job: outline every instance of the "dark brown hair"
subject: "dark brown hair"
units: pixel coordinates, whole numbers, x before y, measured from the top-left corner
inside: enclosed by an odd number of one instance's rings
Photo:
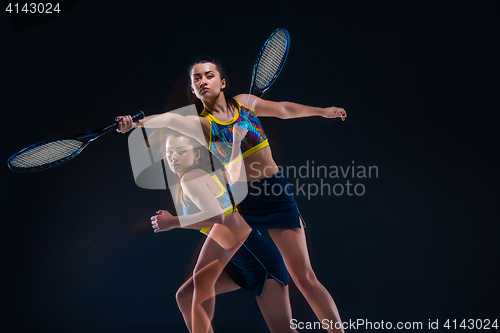
[[[193,138],[174,130],[169,130],[165,136],[165,146],[163,147],[163,151],[165,162],[166,160],[166,141],[171,137],[177,138],[180,137],[185,137],[189,140],[189,144],[192,146],[194,151],[200,151],[200,157],[196,163],[186,169],[184,173],[185,174],[194,169],[201,169],[209,173],[213,172],[213,167],[209,151],[205,147],[201,146],[199,142]],[[181,189],[180,184],[181,176],[176,183],[174,195],[174,201],[176,205],[180,205],[181,195]]]

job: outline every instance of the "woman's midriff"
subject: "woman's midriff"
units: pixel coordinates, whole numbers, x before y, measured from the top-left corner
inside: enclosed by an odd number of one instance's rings
[[[226,250],[230,249],[237,245],[240,241],[244,241],[251,231],[251,229],[243,218],[239,212],[232,212],[225,217],[223,224],[215,224],[210,230],[206,232],[206,235],[216,241],[220,246]]]
[[[247,181],[251,181],[255,179],[261,179],[269,177],[273,175],[279,171],[279,170],[272,156],[270,145],[263,148],[248,156],[243,159],[247,178]]]

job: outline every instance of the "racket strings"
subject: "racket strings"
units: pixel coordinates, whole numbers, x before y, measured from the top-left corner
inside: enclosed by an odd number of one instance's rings
[[[287,38],[285,32],[279,31],[269,42],[266,48],[263,53],[262,57],[260,61],[259,68],[256,74],[255,84],[258,89],[262,89],[269,84],[277,73],[283,61],[284,55],[286,51],[287,42]]]
[[[11,165],[18,168],[30,168],[39,166],[59,160],[70,155],[82,147],[83,142],[76,140],[67,139],[63,140],[52,141],[32,148],[22,153],[11,161]]]

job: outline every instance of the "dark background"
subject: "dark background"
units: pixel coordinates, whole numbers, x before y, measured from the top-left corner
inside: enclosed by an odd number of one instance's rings
[[[202,54],[220,58],[229,73],[229,94],[247,93],[254,59],[267,36],[279,26],[291,34],[291,49],[284,70],[265,98],[324,107],[334,105],[347,109],[347,121],[316,117],[292,120],[262,119],[278,165],[298,167],[314,160],[315,165],[378,166],[378,178],[349,180],[366,185],[364,196],[295,196],[305,221],[311,260],[317,276],[333,296],[344,320],[366,319],[373,322],[422,321],[439,319],[442,332],[445,319],[499,319],[498,179],[499,1],[396,2],[355,1],[327,4],[307,2],[258,5],[254,2],[218,4],[135,2],[82,0],[66,13],[48,23],[13,33],[5,13],[0,15],[2,75],[1,105],[3,125],[0,160],[31,144],[44,139],[86,131],[112,122],[116,115],[136,113],[140,109],[150,115],[185,105],[188,65]],[[148,221],[157,209],[172,209],[171,197],[166,191],[143,190],[135,185],[129,161],[126,135],[109,134],[90,146],[73,161],[56,168],[33,174],[13,174],[5,164],[1,171],[2,236],[4,288],[8,310],[2,323],[13,332],[186,332],[174,295],[183,279],[201,235],[184,229],[154,235]],[[242,290],[218,298],[214,324],[217,332],[266,332],[266,327],[253,297]],[[294,317],[301,321],[317,320],[295,286],[290,287]],[[347,179],[326,179],[331,185]]]

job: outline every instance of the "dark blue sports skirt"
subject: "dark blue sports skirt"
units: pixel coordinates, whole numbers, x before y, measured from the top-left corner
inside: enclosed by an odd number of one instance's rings
[[[269,177],[245,183],[238,183],[231,187],[240,192],[246,187],[248,191],[247,195],[238,205],[239,211],[245,220],[252,228],[259,229],[292,228],[301,228],[300,220],[301,216],[294,198],[292,190],[286,178],[281,172],[277,173]]]
[[[245,289],[258,296],[262,296],[263,290],[267,279],[272,278],[284,285],[289,285],[290,278],[281,254],[275,245],[265,238],[257,230],[252,230],[244,243],[228,263],[224,269],[234,282],[243,289]]]

